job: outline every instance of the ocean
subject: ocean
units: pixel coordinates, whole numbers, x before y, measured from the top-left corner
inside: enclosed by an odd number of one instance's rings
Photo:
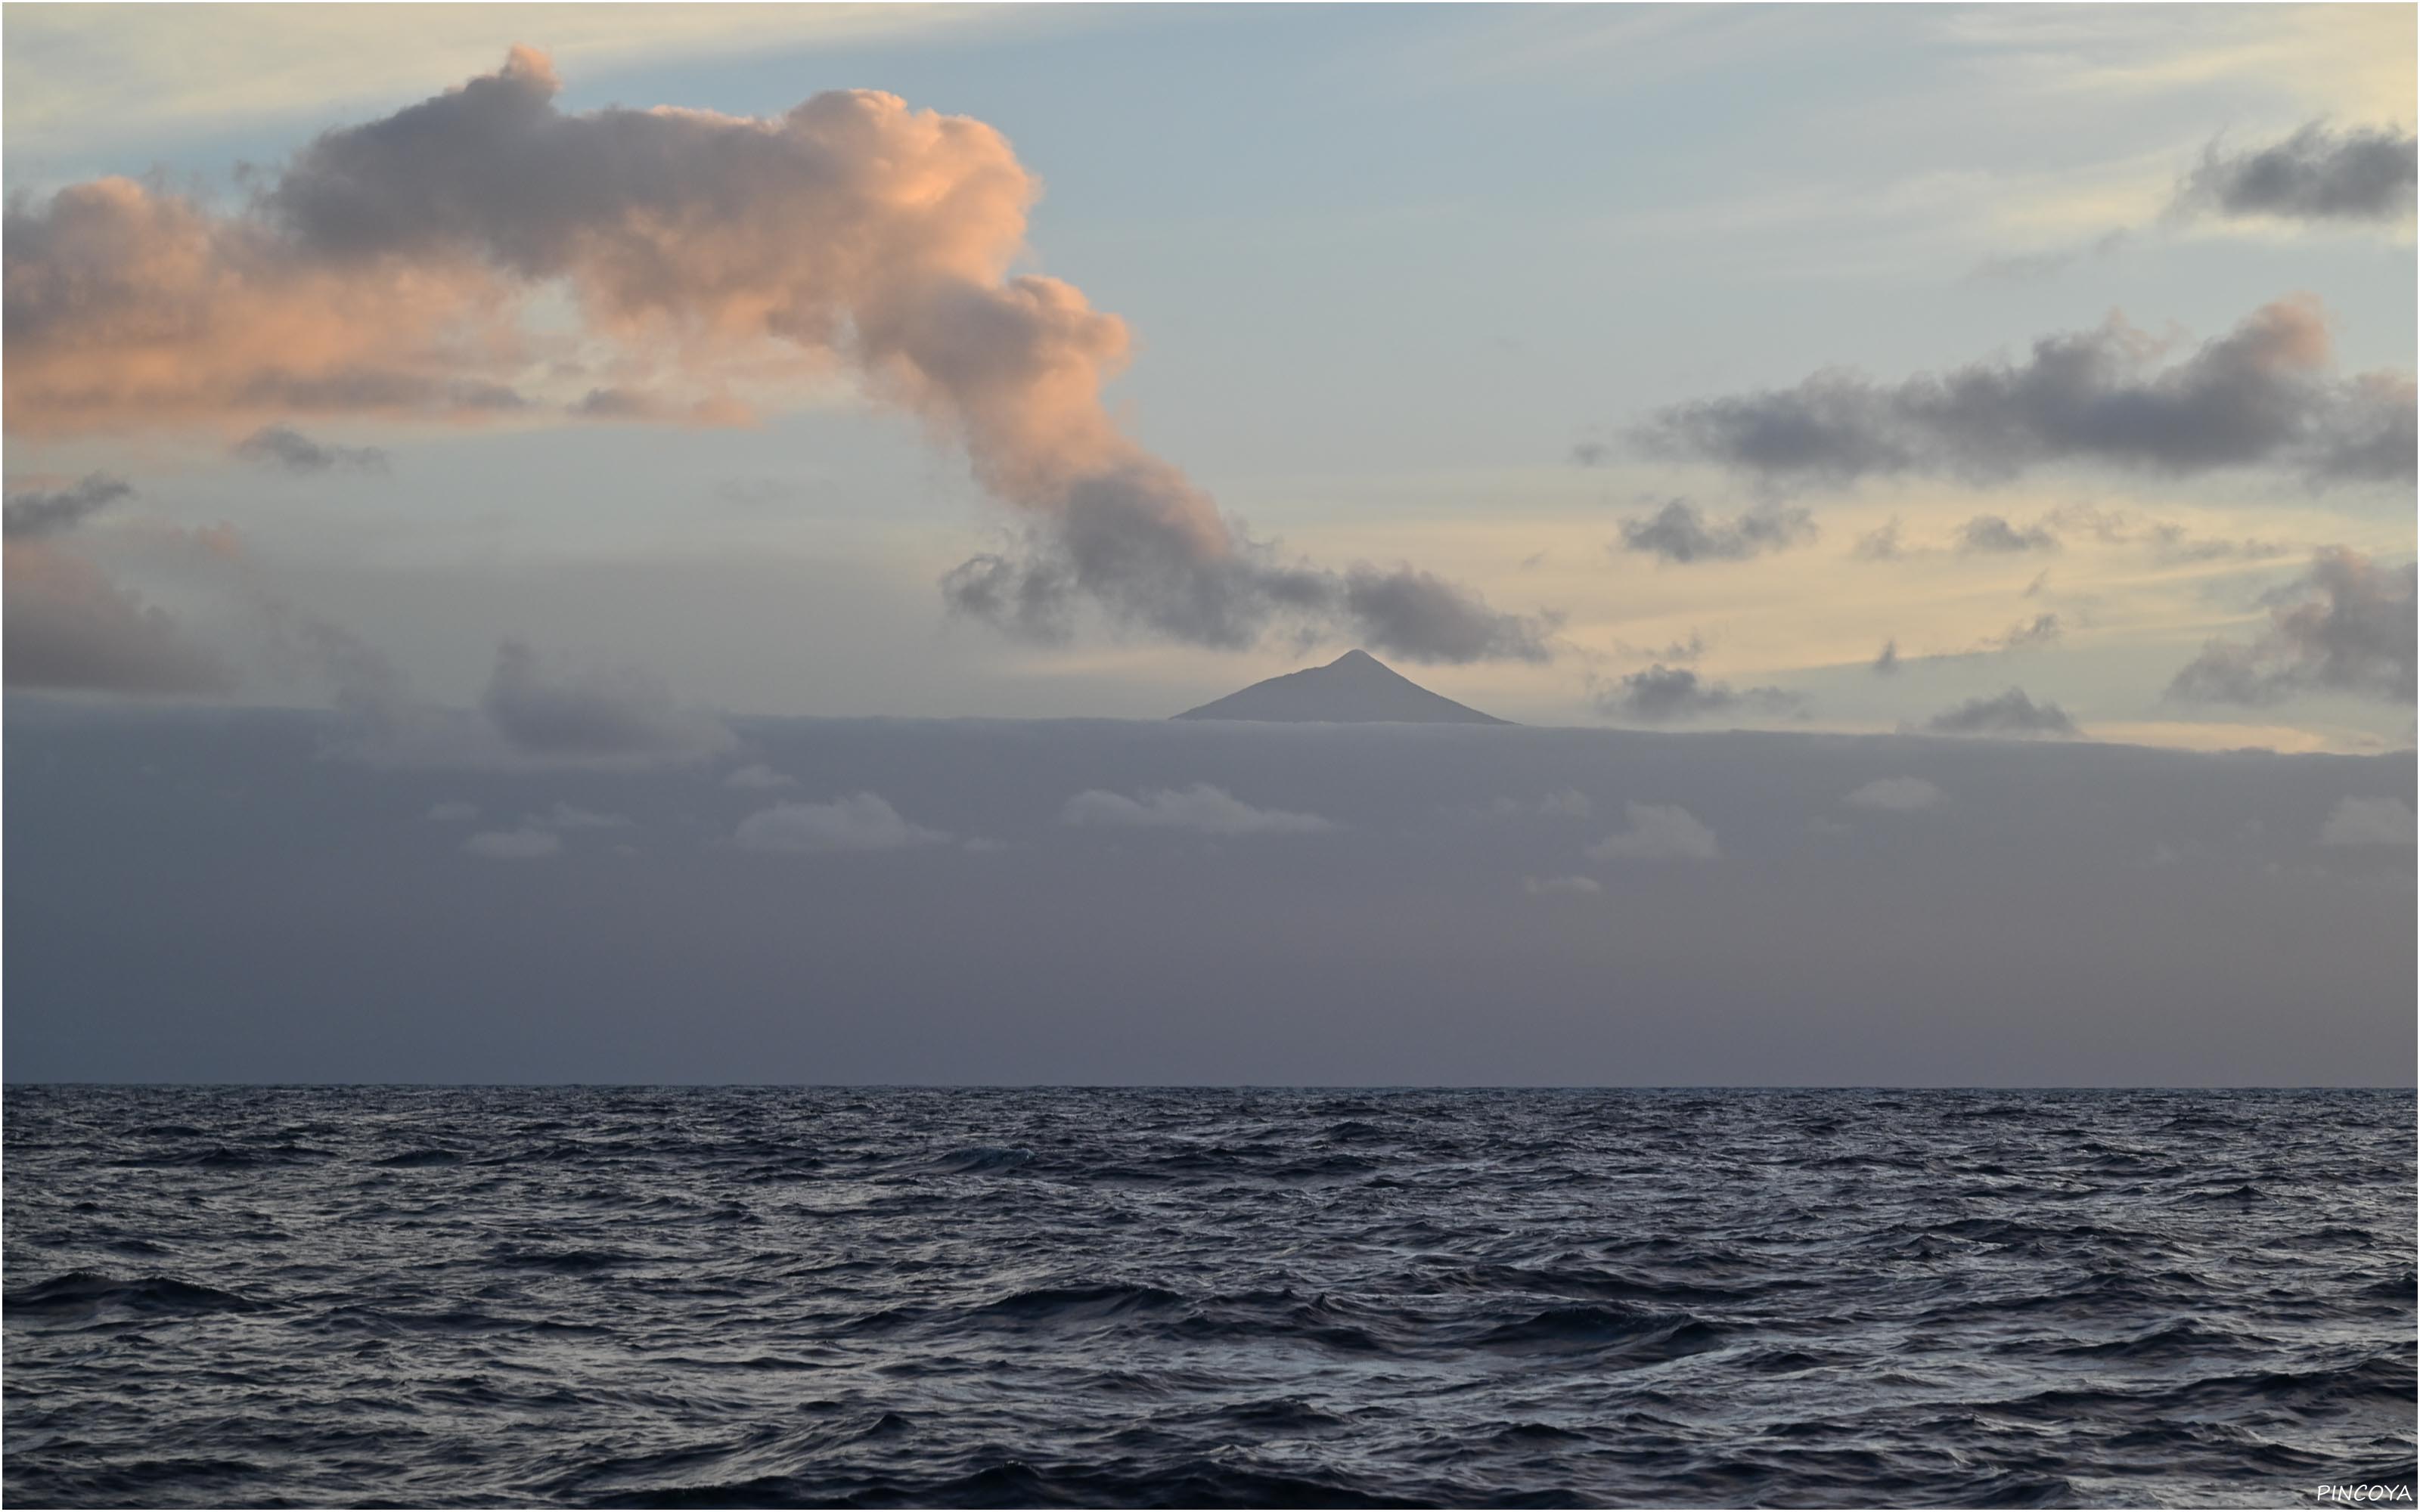
[[[2409,1091],[1515,1090],[17,1087],[5,1093],[5,1495],[11,1505],[1527,1504],[2296,1504],[2328,1485],[2412,1486],[2415,1450],[2414,1096]]]

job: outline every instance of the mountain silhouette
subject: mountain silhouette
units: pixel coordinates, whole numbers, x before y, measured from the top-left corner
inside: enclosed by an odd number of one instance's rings
[[[1511,724],[1433,692],[1402,676],[1361,649],[1354,649],[1329,664],[1271,678],[1203,705],[1177,714],[1174,718],[1296,722],[1448,722],[1501,725]]]

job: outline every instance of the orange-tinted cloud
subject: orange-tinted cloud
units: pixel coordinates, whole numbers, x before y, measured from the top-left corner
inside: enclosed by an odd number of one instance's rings
[[[18,435],[255,422],[267,413],[353,411],[473,417],[523,405],[549,346],[597,342],[612,347],[617,384],[560,407],[591,417],[731,421],[746,413],[724,384],[780,349],[800,367],[852,365],[874,393],[912,411],[966,451],[983,486],[1037,519],[1021,559],[980,558],[953,576],[952,603],[970,613],[1012,592],[1032,612],[999,617],[1014,628],[1063,623],[1077,598],[1151,631],[1209,644],[1246,645],[1279,620],[1360,634],[1412,658],[1544,657],[1544,629],[1418,574],[1288,566],[1244,539],[1203,493],[1118,429],[1101,395],[1132,349],[1127,327],[1061,280],[1011,273],[1040,184],[994,129],[867,90],[820,93],[775,119],[674,109],[560,112],[549,60],[518,47],[501,69],[382,119],[321,134],[242,212],[225,216],[121,178],[76,186],[8,217],[7,419]],[[579,314],[577,335],[541,334],[522,318],[530,300],[566,290]],[[655,377],[700,390],[675,399]],[[999,591],[965,593],[970,572]]]

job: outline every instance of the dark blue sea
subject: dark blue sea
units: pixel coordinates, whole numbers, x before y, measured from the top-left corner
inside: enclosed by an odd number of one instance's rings
[[[978,1090],[528,1088],[112,1088],[23,1086],[5,1094],[5,1494],[10,1505],[2296,1504],[2325,1485],[2412,1486],[2415,1449],[2414,1101],[2410,1091]]]

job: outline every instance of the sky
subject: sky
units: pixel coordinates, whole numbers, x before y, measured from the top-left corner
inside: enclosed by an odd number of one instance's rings
[[[863,948],[921,949],[935,919],[989,909],[1009,955],[1116,928],[1063,987],[1090,1004],[1131,982],[1151,895],[1249,962],[1269,900],[1344,887],[1337,934],[1268,958],[1270,1012],[1325,1004],[1338,1045],[1386,1038],[1334,974],[1371,963],[1451,888],[1390,914],[1394,869],[1449,810],[1575,794],[1573,831],[1461,855],[1471,970],[1504,964],[1540,1004],[1599,981],[1626,887],[1736,878],[1694,936],[1712,1001],[1770,1005],[1786,961],[1846,973],[1809,1023],[1839,1076],[2355,1078],[2381,1048],[2408,1076],[2414,741],[2414,11],[2411,7],[17,7],[2,39],[11,1074],[167,1074],[156,1052],[286,1073],[485,1079],[432,1024],[297,1036],[313,963],[268,943],[282,907],[328,929],[325,967],[423,949],[489,962],[489,1010],[562,953],[571,901],[664,922],[663,967],[768,1003],[796,931],[730,900],[800,887],[802,908],[890,899]],[[2200,1049],[2020,1053],[2017,976],[1974,1001],[1971,1032],[1917,1050],[1841,983],[1866,970],[1804,894],[1828,824],[1947,845],[2006,894],[1931,898],[1878,860],[1841,910],[1948,911],[1973,949],[2086,898],[2157,928],[2077,959],[2098,964],[2071,1002],[2128,1004],[2141,1033],[2187,1000],[2239,1004]],[[1149,721],[1364,646],[1426,687],[1522,723],[1445,791],[1428,748],[1168,735],[1148,763],[1116,721]],[[1200,1065],[1285,1081],[1351,1057],[1219,1057],[1189,1027],[992,1064],[1010,1079],[1190,1079]],[[1589,1061],[1592,1077],[1785,1079],[1791,1063],[1675,1022],[1655,1059]],[[198,1041],[158,1014],[144,940],[215,950]],[[2123,816],[2092,886],[2038,856],[2037,785],[2062,812]],[[677,1043],[608,992],[628,1052],[570,1057],[583,1073],[641,1076]],[[879,1037],[832,1062],[834,1076],[984,1078]],[[2273,1064],[2289,988],[2326,994],[2348,1027]],[[1910,1004],[1952,988],[1929,934],[1881,953]],[[1453,1079],[1467,1047],[1408,1034],[1401,1079]],[[936,951],[923,991],[982,994],[984,951]],[[1692,798],[1641,751],[1704,752],[1722,779]],[[745,1034],[721,1009],[696,1075],[731,1073]],[[1338,751],[1369,763],[1358,816],[1324,790]],[[1938,792],[1841,815],[1842,794],[1921,778]],[[1028,980],[1010,1026],[1076,1023]],[[2157,962],[2202,963],[2146,1007],[2137,989]],[[492,920],[460,915],[463,887],[500,889]],[[1498,1071],[1533,1080],[1557,1063],[1508,1051]]]

